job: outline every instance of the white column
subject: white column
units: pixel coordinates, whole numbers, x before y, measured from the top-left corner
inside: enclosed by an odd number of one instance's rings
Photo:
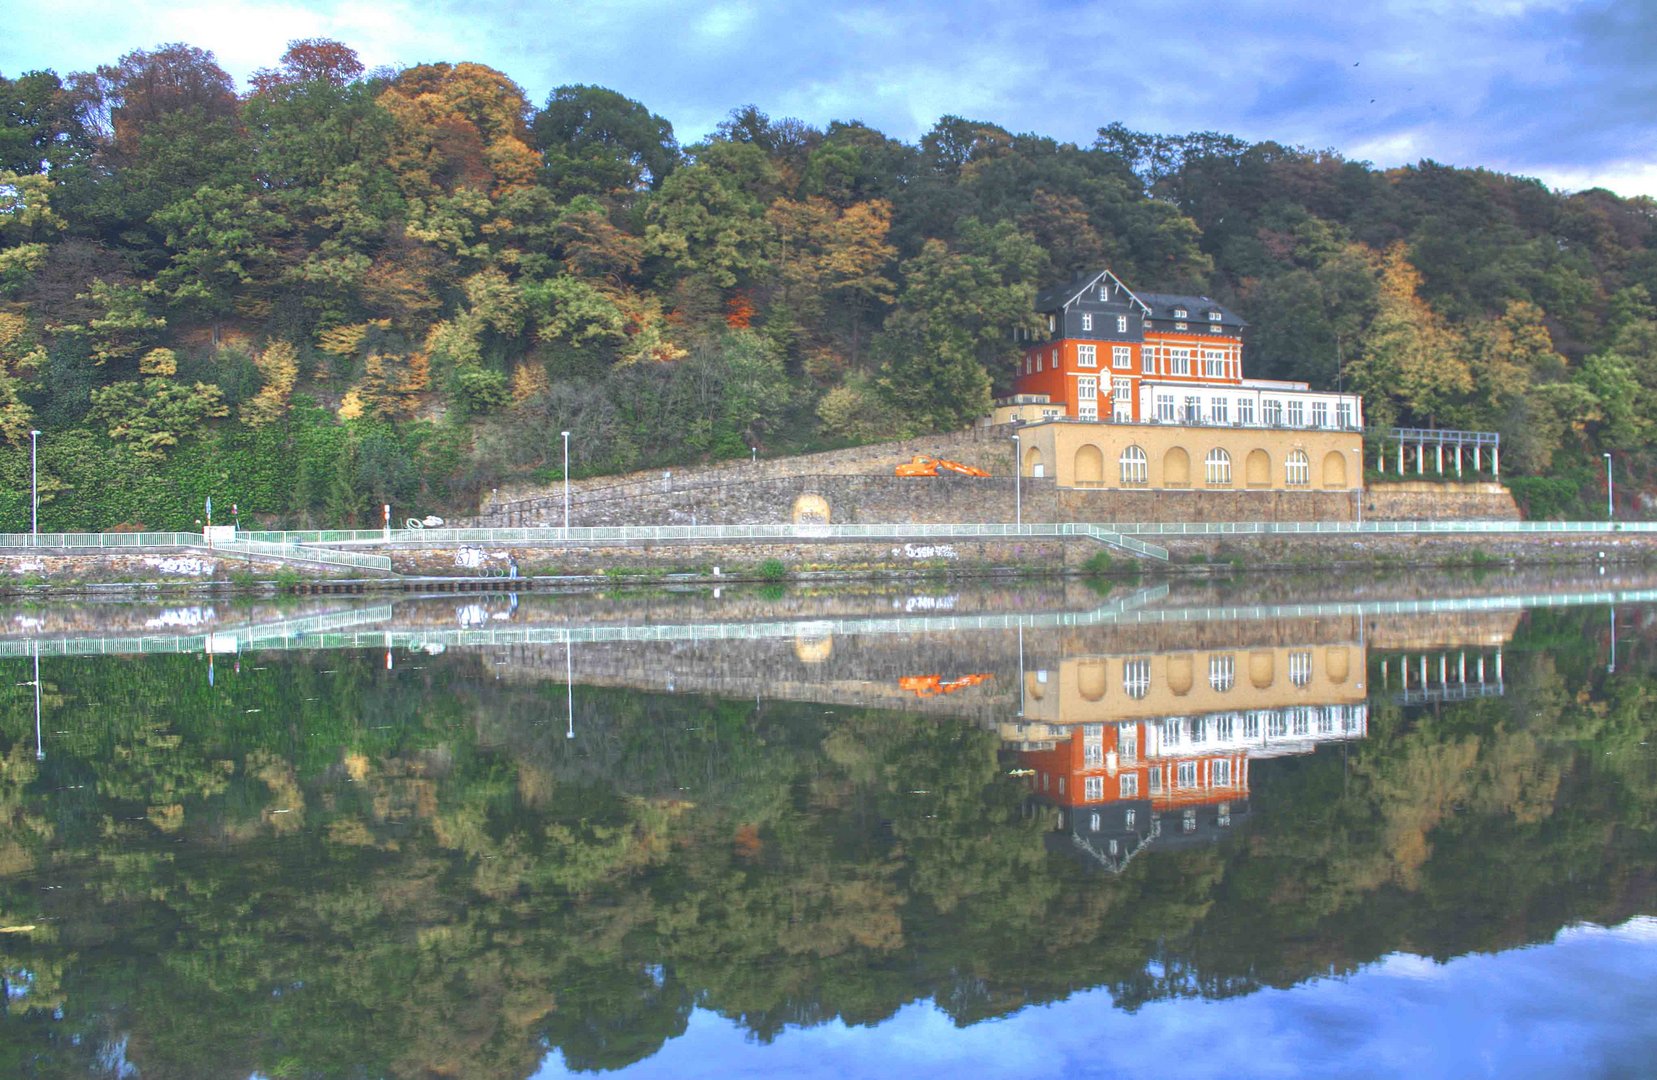
[[[1476,474],[1481,468],[1481,449],[1476,443],[1473,449],[1474,467]]]
[[[1477,680],[1482,687],[1485,682],[1485,656],[1481,653],[1477,659]]]
[[[1440,443],[1436,444],[1435,449],[1437,472],[1441,478],[1444,474],[1443,445],[1441,441]]]
[[[1466,659],[1465,652],[1463,649],[1458,656],[1458,682],[1464,686],[1466,682]]]
[[[1499,481],[1500,475],[1499,445],[1492,448],[1493,475],[1495,479]]]
[[[1401,439],[1398,449],[1398,474],[1402,476],[1405,470],[1404,459],[1405,445]]]
[[[1427,658],[1424,653],[1419,659],[1420,668],[1419,672],[1420,676],[1420,683],[1423,690],[1427,688],[1429,684],[1427,662]]]
[[[1384,658],[1381,664],[1382,688],[1385,689],[1389,687],[1389,678],[1388,661]]]
[[[1459,480],[1463,476],[1462,465],[1462,448],[1458,442],[1455,452],[1455,459],[1456,474]]]
[[[1418,476],[1424,474],[1424,443],[1418,440],[1417,451],[1417,472]]]
[[[1498,685],[1502,684],[1504,680],[1503,675],[1503,656],[1502,651],[1498,649],[1495,655],[1495,671],[1496,681]]]

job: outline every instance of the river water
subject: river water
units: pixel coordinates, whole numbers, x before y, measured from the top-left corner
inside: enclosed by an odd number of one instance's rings
[[[1270,577],[1206,584],[883,585],[823,592],[760,590],[244,602],[84,603],[0,609],[0,1077],[547,1077],[615,1070],[660,1076],[1647,1076],[1657,1047],[1657,573],[1330,580]]]

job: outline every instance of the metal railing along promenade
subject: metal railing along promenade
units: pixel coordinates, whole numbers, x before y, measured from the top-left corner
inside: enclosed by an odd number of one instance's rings
[[[109,532],[105,533],[0,533],[0,551],[12,552],[33,551],[60,553],[75,550],[109,551],[151,549],[192,551],[224,556],[259,556],[283,561],[352,569],[370,569],[383,572],[391,572],[391,559],[387,556],[312,546],[301,546],[297,541],[268,539],[266,534],[239,534],[235,539],[209,541],[198,532]]]
[[[1133,536],[1297,535],[1308,534],[1354,535],[1515,534],[1577,534],[1646,533],[1657,532],[1657,521],[1593,521],[1442,520],[1427,521],[1322,522],[1318,521],[1254,522],[1105,522],[1098,526]]]
[[[1133,592],[1087,611],[921,615],[667,624],[611,624],[462,627],[370,628],[370,624],[392,618],[391,607],[384,605],[254,627],[231,627],[196,635],[92,635],[23,637],[0,640],[0,657],[146,654],[238,651],[242,649],[304,649],[468,647],[617,643],[699,642],[810,638],[832,635],[909,635],[946,632],[1084,628],[1093,626],[1444,614],[1506,611],[1527,608],[1657,603],[1657,589],[1543,593],[1440,599],[1225,606],[1162,609],[1150,606],[1169,595],[1166,583]]]

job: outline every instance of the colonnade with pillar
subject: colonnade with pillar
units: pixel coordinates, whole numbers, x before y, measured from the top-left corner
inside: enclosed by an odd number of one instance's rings
[[[1453,701],[1484,697],[1501,696],[1504,692],[1503,654],[1500,648],[1489,650],[1460,648],[1448,650],[1383,657],[1380,662],[1380,680],[1383,691],[1397,688],[1399,701],[1407,704],[1435,701]]]
[[[1410,475],[1412,464],[1414,476],[1427,475],[1429,458],[1433,462],[1432,472],[1439,477],[1447,476],[1447,463],[1457,479],[1463,478],[1465,465],[1469,463],[1475,476],[1482,472],[1487,459],[1494,479],[1500,479],[1500,434],[1495,432],[1463,431],[1440,429],[1391,428],[1387,430],[1376,446],[1376,470],[1386,474],[1390,457],[1396,456],[1396,473],[1401,476]]]

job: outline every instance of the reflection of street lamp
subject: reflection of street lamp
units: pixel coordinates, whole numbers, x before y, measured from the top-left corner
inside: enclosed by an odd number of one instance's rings
[[[41,692],[38,644],[38,638],[34,644],[34,687],[36,722],[37,761],[44,761],[45,755],[42,739],[41,726]]]
[[[1010,436],[1015,445],[1015,458],[1014,462],[1015,482],[1015,524],[1021,526],[1022,522],[1021,499],[1021,485],[1022,465],[1021,438],[1019,434],[1015,433]]]
[[[566,675],[567,697],[567,739],[573,739],[575,734],[573,728],[573,661],[572,644],[569,632],[567,628],[565,633],[566,645]]]
[[[33,546],[38,546],[38,482],[37,459],[37,441],[41,431],[32,428],[29,433],[31,440],[31,533]]]
[[[1606,452],[1602,455],[1605,461],[1607,481],[1607,521],[1614,520],[1614,483],[1612,471],[1612,458],[1610,452]]]
[[[563,442],[563,483],[564,505],[564,519],[563,524],[565,539],[568,539],[569,519],[569,441],[570,433],[567,429],[561,432]]]

